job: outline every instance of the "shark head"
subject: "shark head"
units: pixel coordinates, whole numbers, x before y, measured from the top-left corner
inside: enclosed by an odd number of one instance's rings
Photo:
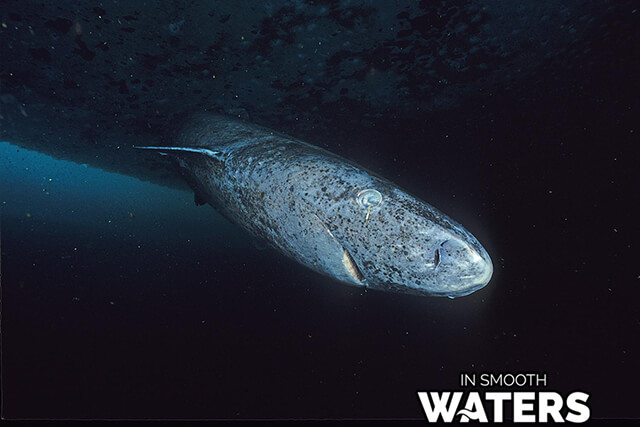
[[[485,286],[492,278],[493,266],[489,255],[476,238],[461,225],[426,203],[417,199],[384,180],[370,179],[365,183],[357,183],[348,191],[329,209],[324,221],[344,248],[346,255],[344,264],[352,279],[352,283],[365,285],[369,287],[397,292],[454,298],[467,295]]]

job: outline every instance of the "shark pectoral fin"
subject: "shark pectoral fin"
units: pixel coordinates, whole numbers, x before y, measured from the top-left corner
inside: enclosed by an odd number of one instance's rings
[[[133,146],[134,149],[143,150],[153,150],[164,156],[171,154],[171,157],[176,159],[179,166],[183,169],[190,169],[191,162],[186,162],[183,157],[192,156],[198,156],[199,160],[209,158],[218,161],[223,161],[223,152],[221,151],[208,148],[196,147],[181,147],[159,146]],[[211,202],[211,198],[205,196],[206,193],[201,189],[198,182],[192,178],[191,173],[183,173],[183,177],[187,183],[194,191],[194,201],[197,207]]]
[[[312,239],[312,246],[315,251],[315,268],[343,282],[354,285],[361,286],[366,286],[366,281],[364,276],[351,255],[339,242],[326,224],[316,215],[312,213],[310,232],[306,235]]]
[[[194,191],[194,201],[196,205],[196,206],[200,206],[206,204],[207,202],[205,198],[201,195],[199,191],[195,190]]]
[[[366,284],[364,276],[350,254],[345,248],[343,250],[342,264],[349,275],[353,279],[360,285],[364,285]]]

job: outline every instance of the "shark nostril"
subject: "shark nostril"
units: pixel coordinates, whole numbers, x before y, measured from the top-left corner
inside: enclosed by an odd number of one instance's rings
[[[440,252],[440,248],[436,248],[434,252],[434,256],[433,263],[434,267],[438,267],[438,266],[441,262],[441,260],[442,256]],[[443,246],[450,240],[444,240],[440,245],[440,247],[444,247],[444,252],[445,258],[447,254],[447,248]]]

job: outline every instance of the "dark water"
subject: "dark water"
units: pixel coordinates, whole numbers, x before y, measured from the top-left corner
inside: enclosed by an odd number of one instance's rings
[[[206,206],[196,207],[191,194],[39,154],[7,143],[0,143],[0,180],[2,272],[2,353],[3,411],[6,418],[411,418],[424,419],[416,390],[457,390],[460,372],[546,372],[548,388],[564,395],[577,389],[588,392],[592,418],[640,418],[635,387],[640,380],[640,269],[638,261],[639,109],[637,33],[621,35],[618,44],[603,46],[593,61],[580,65],[581,75],[543,66],[538,77],[445,110],[426,112],[421,120],[399,129],[400,116],[376,121],[376,127],[354,132],[343,131],[335,141],[324,141],[332,149],[385,176],[463,223],[484,245],[494,261],[495,275],[487,287],[460,300],[434,299],[350,288],[314,273],[268,249],[258,249],[250,237]]]

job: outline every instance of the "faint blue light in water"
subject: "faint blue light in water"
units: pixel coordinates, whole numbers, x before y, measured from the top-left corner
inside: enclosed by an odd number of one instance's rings
[[[251,243],[244,234],[208,206],[197,207],[190,192],[173,189],[142,181],[132,177],[109,172],[82,164],[61,160],[5,142],[0,142],[0,197],[3,228],[15,226],[26,219],[73,227],[90,227],[95,233],[126,229],[142,238],[143,233],[149,239],[188,239],[201,242],[205,239],[211,240],[211,246],[218,244],[228,247],[245,247]]]

